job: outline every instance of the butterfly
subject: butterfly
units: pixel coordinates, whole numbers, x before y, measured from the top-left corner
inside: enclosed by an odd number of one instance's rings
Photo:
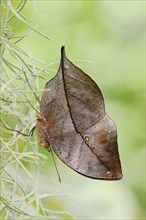
[[[117,136],[117,131],[115,123],[111,119],[105,112],[104,100],[101,91],[95,82],[85,73],[71,62],[65,55],[65,48],[64,45],[61,49],[61,59],[58,71],[54,78],[47,82],[41,98],[40,109],[40,113],[36,123],[41,145],[47,148],[51,147],[54,153],[68,166],[78,173],[90,178],[108,180],[118,180],[122,178],[122,173],[120,160],[118,151]]]

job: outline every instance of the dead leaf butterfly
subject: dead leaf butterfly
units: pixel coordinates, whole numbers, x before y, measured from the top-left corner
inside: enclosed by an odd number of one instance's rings
[[[105,112],[104,100],[101,92],[99,88],[93,80],[89,76],[67,59],[64,47],[61,47],[61,62],[57,73],[55,77],[46,83],[45,89],[42,95],[40,106],[40,115],[37,121],[37,127],[41,145],[47,148],[51,145],[52,149],[59,158],[67,165],[75,171],[83,175],[94,179],[115,180],[121,179],[122,177],[121,165],[118,152],[117,137],[117,131],[114,123]]]

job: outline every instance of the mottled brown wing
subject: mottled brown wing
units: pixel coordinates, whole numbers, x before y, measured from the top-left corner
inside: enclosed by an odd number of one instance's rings
[[[61,48],[61,61],[59,69],[55,77],[47,83],[42,96],[40,109],[42,117],[42,120],[38,120],[38,132],[41,139],[41,143],[50,143],[54,152],[63,162],[73,169],[81,174],[91,178],[108,180],[121,179],[122,177],[121,167],[119,158],[117,142],[117,134],[115,125],[111,119],[105,114],[103,97],[100,90],[94,81],[81,70],[69,61],[65,56],[64,47]],[[44,131],[43,136],[41,133],[42,129]]]

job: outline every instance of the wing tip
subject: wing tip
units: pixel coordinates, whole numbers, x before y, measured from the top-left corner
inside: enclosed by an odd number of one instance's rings
[[[65,53],[65,46],[62,46],[61,49],[61,55],[62,57]]]

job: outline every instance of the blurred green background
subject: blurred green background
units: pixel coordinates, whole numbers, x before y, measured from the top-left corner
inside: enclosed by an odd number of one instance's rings
[[[62,179],[62,184],[58,182],[54,165],[50,166],[48,161],[45,165],[53,182],[49,186],[47,177],[44,173],[40,173],[39,186],[41,191],[45,193],[56,192],[59,197],[58,200],[52,198],[46,201],[46,206],[50,207],[55,210],[60,209],[68,211],[78,219],[109,219],[122,220],[145,219],[145,152],[144,111],[145,77],[144,73],[145,69],[145,50],[144,46],[145,42],[145,1],[124,1],[122,0],[112,1],[44,1],[28,1],[23,12],[28,21],[40,31],[49,37],[50,42],[35,33],[19,42],[19,46],[38,58],[49,64],[58,61],[50,70],[50,76],[42,75],[45,79],[40,79],[39,87],[43,89],[46,82],[56,74],[60,57],[60,49],[62,45],[66,45],[66,51],[67,57],[85,72],[93,78],[101,89],[105,100],[106,111],[111,118],[115,121],[118,131],[118,137],[119,149],[123,172],[123,179],[120,181],[102,181],[89,179],[78,174],[73,171],[56,158],[56,162]],[[46,155],[49,161],[51,160],[50,154],[39,146],[39,151]],[[15,33],[20,33],[24,31],[23,26],[19,25],[15,29]]]

